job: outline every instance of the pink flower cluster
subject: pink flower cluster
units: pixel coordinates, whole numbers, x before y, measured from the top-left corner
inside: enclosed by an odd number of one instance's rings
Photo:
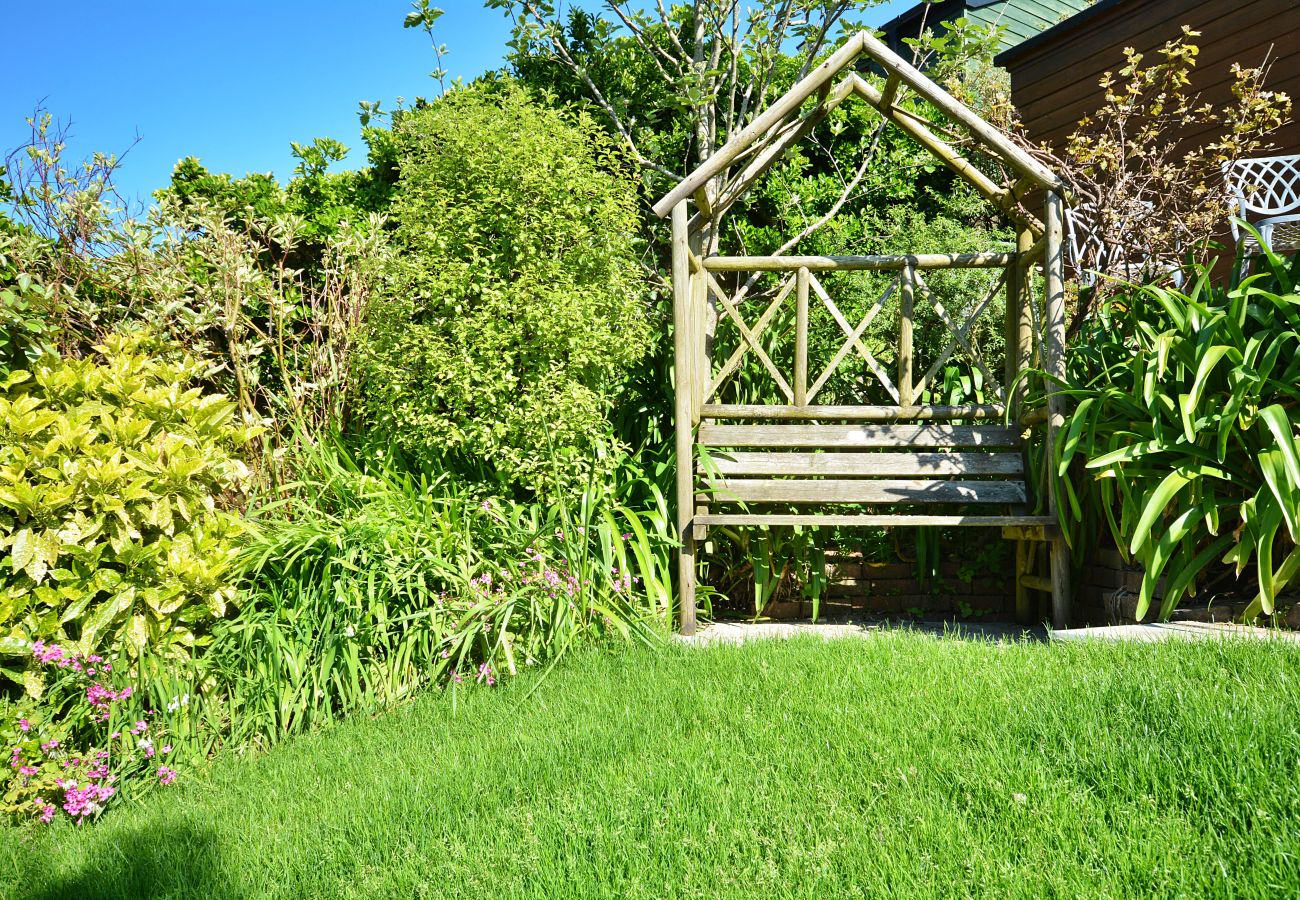
[[[639,584],[640,580],[639,578],[628,573],[621,573],[616,566],[611,571],[612,587],[615,592],[630,592],[635,584]]]
[[[24,717],[17,721],[21,746],[12,748],[10,765],[16,772],[16,784],[27,796],[34,814],[43,823],[52,822],[60,806],[67,815],[79,823],[99,813],[118,790],[115,784],[119,776],[110,770],[110,754],[107,749],[90,752],[85,758],[72,756],[63,749],[60,738],[39,734],[43,729]],[[84,685],[86,702],[93,712],[93,721],[106,722],[111,718],[114,704],[131,697],[133,692],[130,686],[117,690],[99,680],[113,668],[99,656],[77,654],[37,640],[31,649],[36,662],[75,672],[79,677],[71,683]],[[162,735],[150,734],[152,710],[130,728],[115,731],[107,737],[110,744],[125,738],[123,749],[118,758],[118,770],[124,764],[133,769],[139,765],[139,751],[146,759],[155,757],[154,738]],[[165,765],[157,768],[156,776],[160,784],[170,785],[177,779],[177,771]],[[174,748],[164,743],[160,751],[164,757]]]
[[[101,683],[94,682],[87,689],[87,700],[99,713],[102,720],[109,720],[111,707],[114,702],[130,697],[133,691],[132,687],[127,686],[116,692]]]
[[[56,782],[64,793],[64,801],[62,805],[65,812],[79,823],[86,818],[94,815],[101,811],[105,802],[117,792],[111,783],[115,778],[110,775],[102,781],[97,782],[88,775],[86,783],[79,785],[77,781],[70,779]]]
[[[33,643],[33,656],[39,663],[58,666],[62,668],[71,668],[73,671],[93,676],[99,671],[112,672],[112,664],[104,662],[102,657],[95,655],[84,656],[66,651],[56,645],[48,645],[39,640]]]

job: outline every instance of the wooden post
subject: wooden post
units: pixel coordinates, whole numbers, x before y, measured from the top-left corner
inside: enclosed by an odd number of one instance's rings
[[[905,265],[900,276],[900,318],[899,327],[900,333],[898,355],[898,383],[899,405],[903,407],[915,406],[913,375],[913,327],[915,270],[910,259]]]
[[[672,212],[672,280],[674,304],[674,340],[677,531],[680,542],[679,561],[679,629],[684,636],[694,634],[696,625],[696,543],[693,532],[694,504],[693,400],[696,393],[695,359],[696,337],[692,312],[692,279],[690,269],[687,201],[683,199],[674,206]]]
[[[1033,565],[1034,547],[1030,542],[1019,539],[1016,543],[1015,584],[1015,602],[1016,618],[1019,623],[1026,624],[1031,623],[1033,616],[1032,598],[1028,589],[1021,580],[1022,576],[1032,572]]]
[[[691,339],[690,356],[692,363],[690,422],[692,428],[699,425],[706,391],[711,382],[714,338],[717,322],[716,314],[710,314],[714,307],[710,302],[709,283],[711,277],[702,265],[691,270],[688,333]],[[699,522],[699,517],[709,513],[708,504],[697,497],[695,505],[695,523],[693,527],[693,537],[697,544],[707,538],[707,526]],[[698,260],[704,256],[705,236],[700,230],[691,230],[688,225],[688,248]]]
[[[1046,250],[1044,260],[1046,301],[1046,313],[1044,343],[1044,367],[1047,374],[1060,380],[1065,376],[1064,344],[1065,340],[1063,221],[1063,203],[1061,195],[1055,191],[1049,191],[1046,198],[1045,219]],[[1064,536],[1058,536],[1051,542],[1052,622],[1054,628],[1067,628],[1071,623],[1070,555]],[[1050,512],[1055,516],[1059,503],[1053,470],[1056,444],[1064,421],[1065,399],[1059,392],[1059,385],[1050,383],[1046,385],[1048,391],[1047,458]]]
[[[809,293],[810,285],[809,270],[805,267],[800,267],[797,271],[796,304],[796,336],[795,347],[793,400],[794,406],[807,406],[808,368],[808,335]]]

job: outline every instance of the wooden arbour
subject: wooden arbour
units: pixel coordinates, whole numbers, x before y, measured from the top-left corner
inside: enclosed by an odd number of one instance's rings
[[[697,548],[713,525],[925,525],[998,527],[1017,543],[1017,612],[1029,612],[1028,590],[1050,592],[1053,625],[1066,626],[1070,617],[1069,553],[1056,527],[1055,479],[1047,478],[1047,515],[1027,515],[1023,441],[1031,426],[1044,425],[1048,461],[1064,418],[1063,397],[1049,391],[1045,408],[1026,412],[1023,370],[1036,364],[1052,379],[1064,376],[1063,181],[1039,161],[865,31],[853,36],[653,206],[660,218],[671,215],[675,342],[676,439],[681,631],[692,634],[696,626]],[[1015,251],[884,256],[725,256],[716,254],[721,218],[770,167],[851,96],[865,101],[963,179],[1013,222],[1018,232]],[[997,402],[954,406],[929,405],[917,402],[945,361],[958,350],[973,356]],[[930,296],[927,281],[936,271],[973,269],[998,272],[991,292],[961,324]],[[895,272],[884,295],[856,326],[845,317],[818,278],[823,272]],[[888,405],[816,405],[813,401],[842,360],[856,353],[894,402]],[[1007,359],[1001,381],[966,338],[975,319],[1001,289],[1007,296]],[[757,358],[787,401],[778,405],[727,404],[713,395],[749,354]],[[899,104],[908,91],[927,101],[1011,174],[999,185],[938,134],[937,126]],[[896,372],[886,371],[860,338],[883,303],[896,292],[900,311]],[[727,273],[774,273],[781,281],[774,298],[752,326],[741,313],[744,287],[733,296],[717,279]],[[820,374],[809,372],[809,317],[813,302],[825,306],[847,339]],[[946,345],[925,372],[914,371],[913,312],[919,302],[929,304],[948,331]],[[772,317],[792,297],[795,308],[793,370],[787,379],[758,340]],[[734,322],[741,340],[716,371],[712,341],[719,320]],[[886,73],[879,89],[855,72],[855,63],[865,55]],[[1034,544],[1048,544],[1048,577],[1033,574]],[[1025,210],[1022,199],[1028,194],[1043,198],[1042,220]],[[960,507],[956,513],[917,512],[929,503]],[[854,515],[815,508],[868,506]],[[1041,306],[1032,297],[1033,283],[1041,277]],[[755,511],[764,504],[778,504],[781,512]]]

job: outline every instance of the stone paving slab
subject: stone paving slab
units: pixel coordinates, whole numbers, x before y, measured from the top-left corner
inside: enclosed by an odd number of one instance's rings
[[[1222,639],[1233,638],[1276,640],[1300,644],[1300,632],[1296,632],[1220,622],[1170,622],[1166,623],[1144,623],[1088,628],[1064,629],[1050,632],[1051,640],[1125,640],[1151,642],[1177,639],[1184,640]]]

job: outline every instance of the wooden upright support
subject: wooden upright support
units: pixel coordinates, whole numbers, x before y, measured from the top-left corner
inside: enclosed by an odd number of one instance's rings
[[[796,305],[796,332],[794,372],[793,404],[797,407],[807,406],[808,382],[808,329],[810,276],[807,267],[801,267],[797,270]]]
[[[907,407],[914,405],[913,339],[915,279],[915,270],[910,260],[903,269],[900,285],[900,332],[898,354],[898,393],[900,406]]]
[[[1054,463],[1059,432],[1064,423],[1065,399],[1060,392],[1060,382],[1065,376],[1064,250],[1063,245],[1063,199],[1057,191],[1048,191],[1045,212],[1045,229],[1046,249],[1044,259],[1046,302],[1046,319],[1044,323],[1044,365],[1047,375],[1059,381],[1045,385],[1048,392],[1047,459],[1050,513],[1056,514],[1061,500],[1057,496]],[[1058,536],[1051,542],[1052,623],[1054,628],[1068,628],[1071,623],[1070,555],[1064,536]]]
[[[697,338],[693,313],[693,282],[690,266],[687,201],[683,199],[674,206],[672,212],[672,265],[674,305],[675,434],[676,460],[677,533],[680,542],[679,563],[679,629],[684,636],[694,634],[696,627],[696,542],[693,530],[694,507],[693,464],[694,398],[697,392],[694,353]]]

